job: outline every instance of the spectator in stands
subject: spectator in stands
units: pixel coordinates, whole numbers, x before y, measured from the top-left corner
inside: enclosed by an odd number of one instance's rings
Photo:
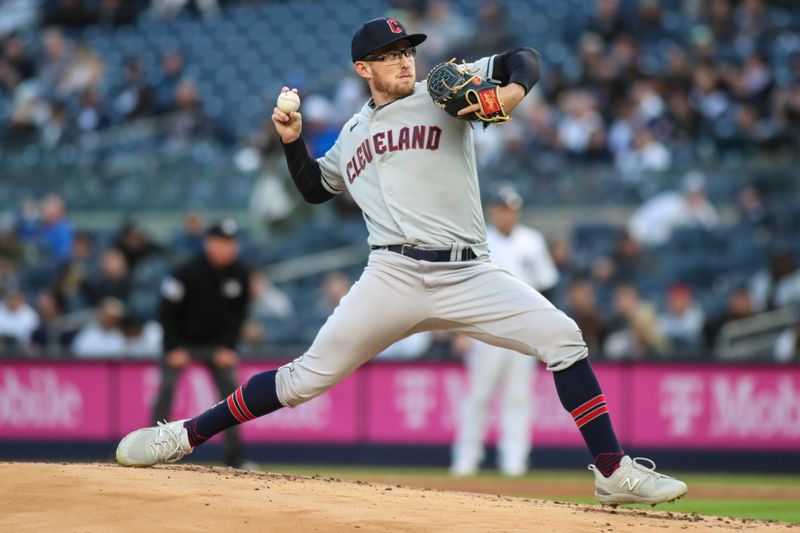
[[[667,29],[662,18],[662,8],[658,0],[641,0],[639,3],[639,9],[637,22],[632,29],[636,39],[646,47],[654,51],[658,51],[662,47],[668,43],[676,40],[672,32]]]
[[[514,48],[515,40],[512,27],[504,7],[498,0],[483,0],[478,9],[478,18],[475,31],[469,38],[465,39],[465,44],[459,48],[464,57],[480,58],[494,53],[498,50],[509,50]]]
[[[105,127],[109,124],[109,120],[99,96],[97,90],[93,88],[88,88],[81,91],[79,103],[75,112],[75,131],[81,133],[94,131]]]
[[[57,91],[58,96],[64,99],[69,99],[74,95],[80,95],[84,99],[87,92],[98,93],[105,69],[103,59],[89,46],[81,43],[76,49],[69,64],[59,80]]]
[[[159,83],[156,87],[156,100],[159,112],[164,113],[168,113],[175,110],[175,98],[176,90],[183,76],[184,62],[183,57],[179,51],[174,50],[165,54],[162,59],[161,72],[161,78]]]
[[[227,132],[221,128],[217,128],[214,122],[206,113],[203,104],[200,99],[196,83],[190,79],[182,79],[175,90],[174,101],[174,111],[181,113],[178,119],[170,123],[169,136],[172,143],[182,144],[198,138],[212,137],[222,142],[228,142]]]
[[[163,337],[163,330],[160,324],[152,320],[149,320],[130,312],[124,315],[120,322],[120,330],[124,338],[123,354],[127,356],[147,358],[156,358],[161,354]]]
[[[588,32],[600,36],[606,44],[610,43],[614,38],[623,33],[628,31],[627,25],[619,8],[619,0],[597,0],[594,4],[594,11],[587,21],[585,26],[584,33]]]
[[[0,306],[0,344],[12,349],[23,351],[27,349],[31,336],[39,324],[39,317],[32,307],[26,302],[26,298],[19,285],[12,282],[7,282],[5,290],[5,295]]]
[[[70,259],[74,235],[73,228],[66,215],[66,209],[63,201],[59,196],[52,194],[44,198],[41,202],[41,215],[35,229],[34,242],[39,252],[56,264],[62,264]]]
[[[80,358],[105,358],[118,357],[124,355],[125,347],[125,338],[120,329],[120,322],[125,312],[122,302],[114,298],[105,298],[98,306],[96,319],[92,321],[79,330],[72,343],[72,354]]]
[[[752,296],[750,290],[745,286],[736,287],[728,296],[725,311],[719,316],[707,321],[704,331],[704,338],[706,347],[709,351],[713,351],[719,342],[719,335],[724,326],[732,322],[753,316],[756,312]]]
[[[754,43],[760,44],[759,42],[769,31],[773,29],[770,20],[769,13],[766,7],[764,0],[743,0],[738,6],[735,11],[735,22],[740,38],[745,38]]]
[[[131,283],[128,265],[123,254],[115,248],[109,248],[103,253],[100,264],[100,270],[98,275],[85,279],[81,288],[82,294],[85,302],[93,306],[110,297],[126,303],[131,293]]]
[[[606,338],[603,352],[609,359],[641,359],[654,356],[660,356],[666,353],[668,346],[667,341],[659,327],[658,318],[654,307],[640,298],[637,288],[632,285],[620,285],[614,293],[614,307],[616,314],[616,327],[611,326],[613,330]]]
[[[795,362],[800,362],[800,320],[798,320],[795,325],[783,331],[776,340],[774,348],[774,354],[775,360],[782,363]]]
[[[338,125],[332,124],[332,115],[333,111],[330,103],[326,98],[320,95],[312,95],[305,99],[303,106],[303,133],[313,157],[322,157],[333,145],[338,137],[339,131]]]
[[[294,313],[292,302],[284,292],[278,288],[274,286],[268,276],[262,271],[254,270],[250,276],[250,293],[251,297],[250,316],[255,319],[260,320],[271,319],[286,320],[290,318]]]
[[[74,124],[68,122],[70,118],[67,113],[66,105],[60,101],[55,101],[50,103],[50,111],[48,116],[40,128],[40,140],[46,147],[51,148],[59,145],[72,138],[75,132]]]
[[[11,224],[0,223],[0,285],[1,287],[6,279],[16,276],[24,258],[24,250]]]
[[[605,149],[605,131],[602,118],[596,107],[596,101],[592,95],[586,91],[576,90],[564,94],[561,98],[560,106],[564,114],[559,124],[557,141],[559,146],[568,153],[576,157],[587,157],[597,151]]]
[[[122,253],[128,266],[129,271],[133,271],[139,263],[145,259],[155,255],[160,255],[163,251],[162,247],[149,238],[144,229],[133,219],[128,219],[124,221],[114,242],[114,247]]]
[[[695,355],[703,344],[703,330],[705,323],[705,316],[702,308],[695,303],[693,291],[686,283],[676,283],[669,287],[666,293],[664,312],[659,315],[658,319],[659,327],[669,343],[673,353]]]
[[[766,311],[794,304],[800,303],[800,269],[792,249],[782,244],[777,244],[771,249],[768,267],[759,271],[751,278],[750,287],[755,310],[759,312]]]
[[[154,115],[157,110],[155,91],[146,78],[144,69],[139,58],[131,57],[126,62],[124,79],[112,92],[113,111],[118,119],[122,121],[136,119]]]
[[[36,310],[40,319],[40,323],[31,336],[32,351],[37,354],[58,355],[65,353],[73,341],[77,331],[70,329],[64,321],[64,315],[65,303],[56,293],[50,290],[43,290],[38,294],[36,302]]]
[[[423,60],[428,66],[432,66],[452,54],[461,55],[459,51],[462,45],[474,30],[472,21],[463,17],[453,9],[448,0],[432,0],[427,6],[419,25],[415,25],[415,31],[429,35],[424,47],[420,47],[417,60]]]
[[[592,284],[588,279],[576,279],[570,285],[568,291],[568,301],[566,305],[565,312],[576,322],[591,353],[599,357],[603,356],[602,349],[609,327],[608,321],[597,304]]]
[[[557,269],[559,274],[559,281],[555,288],[552,302],[561,309],[566,303],[564,299],[567,291],[567,287],[576,279],[582,276],[583,273],[576,263],[573,256],[572,245],[569,239],[564,237],[555,237],[549,241],[550,249],[550,254]]]
[[[631,282],[639,279],[640,272],[647,270],[647,258],[641,243],[632,237],[629,232],[623,230],[620,234],[615,243],[612,258],[616,271],[615,276],[617,280]]]
[[[61,272],[61,276],[56,285],[56,289],[59,295],[64,298],[66,309],[71,311],[85,307],[89,304],[84,301],[84,294],[82,289],[87,280],[93,279],[97,272],[97,263],[92,236],[88,233],[79,231],[74,236],[71,259]]]
[[[589,271],[594,291],[601,307],[605,307],[611,305],[617,287],[622,283],[633,283],[634,280],[620,278],[617,266],[613,258],[609,256],[599,256],[591,263]]]
[[[328,316],[338,306],[341,299],[349,292],[352,282],[349,276],[343,272],[331,272],[323,278],[321,286],[321,297],[318,301],[317,305],[319,312]]]
[[[671,164],[671,154],[664,144],[658,139],[650,128],[642,127],[634,130],[630,148],[617,153],[616,164],[623,175],[623,180],[629,183],[639,184],[644,182],[645,175],[649,173],[662,172],[668,169]]]
[[[750,231],[757,242],[764,243],[769,242],[777,230],[777,222],[772,212],[768,209],[758,188],[753,184],[747,184],[740,189],[737,195],[737,209],[739,220]]]
[[[182,230],[175,235],[170,246],[170,251],[177,255],[182,260],[187,259],[202,252],[205,238],[206,226],[205,220],[203,214],[198,211],[190,211],[184,214]]]
[[[700,65],[695,67],[693,74],[693,87],[689,94],[689,102],[708,123],[709,127],[713,126],[715,120],[719,119],[729,110],[730,102],[729,97],[723,90],[719,89],[720,85],[720,80],[716,71],[713,67],[705,65]]]
[[[674,229],[681,226],[688,226],[702,228],[709,230],[714,228],[718,223],[718,215],[715,209],[705,196],[705,179],[699,172],[691,172],[684,178],[681,192],[667,191],[657,194],[648,200],[633,213],[628,226],[631,235],[640,242],[647,246],[657,246],[666,243],[669,239]]]
[[[2,55],[0,55],[0,92],[4,90],[12,94],[19,84],[34,77],[36,73],[36,65],[27,53],[21,40],[18,35],[11,35],[4,40],[0,40],[2,51]]]
[[[782,90],[778,92],[775,99],[776,105],[773,113],[778,133],[784,144],[796,149],[798,136],[800,132],[800,84],[795,84],[790,87]],[[795,61],[794,75],[795,79],[800,78],[800,56]]]
[[[42,94],[49,98],[58,95],[58,86],[71,65],[74,52],[72,43],[66,39],[62,31],[56,28],[48,28],[42,34],[43,56],[39,62],[38,79]]]

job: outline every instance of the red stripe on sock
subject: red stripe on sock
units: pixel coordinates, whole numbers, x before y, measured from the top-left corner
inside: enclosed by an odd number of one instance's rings
[[[243,399],[243,394],[242,389],[240,386],[235,392],[235,398],[245,417],[249,420],[256,418],[249,410],[246,405]]]
[[[239,423],[244,423],[248,420],[244,416],[240,411],[238,407],[234,402],[233,393],[227,397],[227,404],[230,411]]]
[[[593,415],[597,411],[603,408],[607,408],[605,401],[599,404],[575,419],[575,422],[580,426],[584,420]]]
[[[608,407],[604,405],[600,408],[587,415],[579,420],[576,420],[577,427],[579,428],[598,417],[604,414],[608,414]]]
[[[583,414],[594,407],[601,403],[605,402],[604,398],[605,397],[601,394],[586,402],[571,412],[572,418],[576,419]]]

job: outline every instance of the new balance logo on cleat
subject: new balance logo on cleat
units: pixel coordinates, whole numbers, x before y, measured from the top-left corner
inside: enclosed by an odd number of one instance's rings
[[[685,483],[674,478],[655,472],[655,462],[645,458],[632,458],[625,455],[616,471],[606,478],[595,465],[590,465],[589,469],[595,473],[595,496],[597,500],[604,504],[615,506],[622,504],[632,504],[636,503],[655,505],[659,503],[671,502],[685,495],[688,489]]]
[[[627,491],[633,492],[636,486],[640,483],[641,479],[632,480],[630,477],[627,477],[619,483],[619,487],[627,486]]]

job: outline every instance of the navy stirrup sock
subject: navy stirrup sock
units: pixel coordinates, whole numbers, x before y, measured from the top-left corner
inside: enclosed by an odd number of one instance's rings
[[[594,459],[594,463],[603,475],[607,477],[615,471],[624,455],[614,432],[610,418],[608,408],[598,382],[588,360],[584,358],[565,370],[553,373],[556,387],[561,403],[574,419]]]
[[[276,370],[270,370],[253,376],[245,385],[240,387],[228,397],[200,415],[185,422],[184,427],[188,430],[189,441],[192,447],[201,444],[216,434],[226,429],[272,412],[282,407],[276,392]]]

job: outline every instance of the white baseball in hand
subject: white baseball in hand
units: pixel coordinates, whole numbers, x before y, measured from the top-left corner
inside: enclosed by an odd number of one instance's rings
[[[281,92],[277,99],[277,107],[283,112],[288,114],[298,110],[300,105],[300,99],[298,93],[291,91],[284,91],[286,92]]]

